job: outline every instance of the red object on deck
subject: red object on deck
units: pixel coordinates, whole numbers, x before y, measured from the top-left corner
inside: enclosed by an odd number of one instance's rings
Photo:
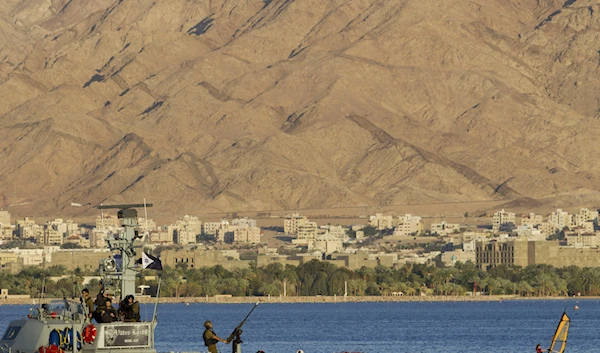
[[[93,324],[89,324],[84,328],[83,333],[83,341],[88,344],[93,342],[96,338],[97,330]]]

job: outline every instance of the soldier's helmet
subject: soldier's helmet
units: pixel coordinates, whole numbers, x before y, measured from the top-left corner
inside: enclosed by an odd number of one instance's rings
[[[204,327],[206,328],[208,328],[212,325],[211,321],[207,321],[204,323]]]

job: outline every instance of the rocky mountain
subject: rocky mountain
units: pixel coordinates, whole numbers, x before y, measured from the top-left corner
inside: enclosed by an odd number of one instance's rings
[[[307,209],[362,205],[385,205],[492,200],[538,200],[584,198],[590,202],[599,201],[600,143],[594,141],[600,129],[600,3],[589,0],[261,0],[4,0],[0,4],[0,206],[17,213],[59,214],[73,201],[90,205],[113,202],[139,202],[144,196],[172,214],[244,210]]]

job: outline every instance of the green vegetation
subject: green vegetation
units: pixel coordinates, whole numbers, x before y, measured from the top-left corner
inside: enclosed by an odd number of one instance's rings
[[[464,295],[474,291],[475,287],[486,294],[514,294],[522,296],[577,295],[600,295],[600,268],[589,268],[569,267],[560,269],[545,265],[532,265],[524,268],[500,266],[486,272],[477,269],[473,263],[459,263],[453,268],[440,268],[433,265],[408,264],[397,269],[381,266],[374,268],[362,268],[354,271],[325,262],[314,260],[297,267],[289,265],[271,264],[265,267],[227,270],[220,266],[188,270],[184,265],[177,268],[164,268],[161,295],[174,297],[225,294],[237,296],[282,295],[285,281],[288,296],[343,295],[346,281],[349,295],[388,295],[394,292],[402,292],[406,295]],[[9,289],[11,294],[27,294],[38,296],[45,276],[59,276],[68,274],[63,266],[55,266],[44,271],[36,267],[27,267],[15,276],[6,271],[0,271],[0,287]],[[71,294],[74,282],[81,283],[82,279],[76,270],[75,276],[62,279],[57,282],[45,280],[47,297],[62,297],[63,293]],[[144,284],[151,285],[150,294],[156,291],[157,281],[152,281]],[[138,277],[138,285],[144,280]],[[93,292],[95,285],[89,284]],[[145,275],[155,275],[152,271]]]
[[[369,225],[364,227],[363,226],[362,231],[363,231],[365,236],[368,237],[376,235],[379,235],[381,232],[376,229],[375,227]]]

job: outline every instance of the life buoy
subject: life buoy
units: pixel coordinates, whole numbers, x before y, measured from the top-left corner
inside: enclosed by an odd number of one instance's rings
[[[95,340],[97,331],[94,325],[93,324],[89,324],[84,328],[83,333],[83,341],[88,344],[93,342]]]

